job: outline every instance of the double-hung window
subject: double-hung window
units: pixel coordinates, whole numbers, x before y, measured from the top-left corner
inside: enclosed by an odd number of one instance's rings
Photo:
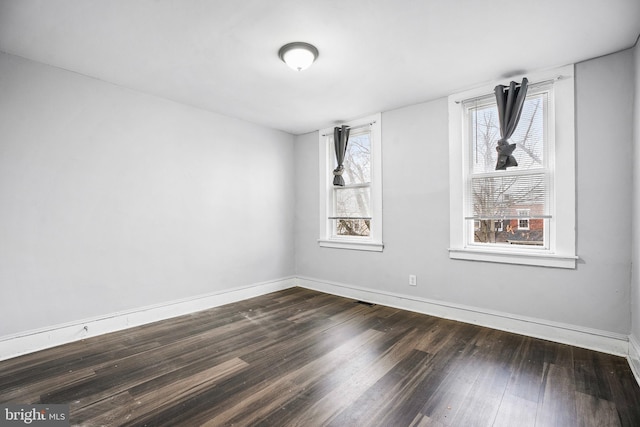
[[[519,124],[510,140],[517,145],[516,155],[519,166],[504,170],[495,170],[497,158],[496,144],[500,136],[497,104],[493,94],[463,101],[463,129],[470,158],[468,162],[464,206],[466,220],[475,220],[479,226],[467,231],[467,245],[481,247],[505,244],[544,248],[549,248],[549,223],[551,206],[549,197],[553,192],[553,183],[548,152],[553,152],[553,140],[550,136],[551,124],[549,120],[551,91],[552,82],[531,87],[524,103]],[[506,223],[507,229],[496,227],[498,221]]]
[[[382,251],[382,210],[381,169],[381,115],[378,114],[344,124],[349,127],[349,136],[344,157],[342,177],[345,186],[333,185],[334,170],[337,165],[333,128],[320,130],[320,230],[319,245],[325,247],[378,251]]]
[[[492,87],[484,87],[449,97],[451,213],[450,234],[450,258],[569,268],[575,268],[575,189],[573,67],[569,66],[536,75],[528,75],[530,82],[519,123],[509,142],[516,144],[515,156],[518,166],[502,170],[495,170],[497,158],[496,144],[500,137],[498,111]]]

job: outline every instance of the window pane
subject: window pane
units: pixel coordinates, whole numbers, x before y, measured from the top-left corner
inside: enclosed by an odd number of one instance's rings
[[[508,219],[501,222],[503,228],[499,228],[494,220],[479,220],[474,222],[474,243],[504,244],[535,247],[544,245],[544,232],[547,220],[543,219]]]
[[[371,182],[371,168],[370,164],[371,156],[371,135],[369,130],[359,132],[356,130],[350,136],[347,146],[347,150],[345,154],[343,178],[346,185],[367,183]]]
[[[528,96],[525,102],[518,126],[510,139],[511,143],[516,143],[517,147],[513,154],[520,170],[544,167],[544,143],[545,135],[544,122],[547,106],[547,93],[533,95]],[[494,172],[497,159],[496,147],[500,136],[498,113],[496,104],[494,102],[488,105],[476,106],[471,103],[468,109],[468,115],[473,168],[472,173],[479,173]]]
[[[546,215],[547,197],[547,186],[544,172],[538,174],[507,176],[498,176],[475,178],[471,179],[472,200],[470,201],[473,215],[476,219],[516,219],[526,216],[540,217]]]
[[[520,169],[526,169],[539,168],[544,166],[544,151],[545,135],[544,122],[547,106],[547,94],[544,93],[529,97],[525,102],[518,126],[511,138],[511,142],[518,144],[514,153]]]
[[[473,199],[471,204],[474,217],[474,243],[499,243],[515,245],[540,246],[544,245],[545,225],[547,220],[539,217],[546,215],[547,197],[545,174],[514,176],[472,178],[471,182]]]
[[[345,218],[371,218],[370,205],[370,186],[352,188],[346,187],[334,187],[335,197],[335,208],[334,212],[336,217]]]
[[[370,235],[370,219],[339,219],[335,221],[335,234],[339,236],[361,236],[365,237]]]

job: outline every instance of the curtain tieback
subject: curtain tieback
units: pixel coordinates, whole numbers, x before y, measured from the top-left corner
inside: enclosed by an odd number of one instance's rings
[[[340,166],[333,170],[333,175],[336,176],[343,176],[344,166]]]
[[[515,158],[512,154],[516,147],[516,143],[510,144],[504,139],[500,139],[497,144],[496,149],[498,153],[498,158],[495,170],[505,170],[509,167],[514,167],[519,166]]]
[[[502,155],[512,155],[512,154],[516,147],[516,144],[509,144],[507,140],[503,139],[500,139],[497,144],[496,149],[497,152]]]

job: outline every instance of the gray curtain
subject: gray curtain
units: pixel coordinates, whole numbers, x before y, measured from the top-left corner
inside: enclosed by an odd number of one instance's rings
[[[496,98],[498,110],[501,137],[496,148],[498,152],[498,158],[495,170],[505,170],[509,167],[514,167],[518,165],[516,159],[512,154],[516,147],[516,144],[509,144],[508,140],[513,134],[517,127],[522,111],[527,92],[528,84],[527,78],[523,78],[522,82],[519,87],[516,82],[511,81],[508,88],[502,85],[496,86],[494,90]]]
[[[334,143],[337,165],[333,172],[334,177],[333,182],[333,186],[343,186],[346,185],[342,176],[344,169],[344,159],[348,143],[350,128],[344,125],[341,127],[334,127]]]

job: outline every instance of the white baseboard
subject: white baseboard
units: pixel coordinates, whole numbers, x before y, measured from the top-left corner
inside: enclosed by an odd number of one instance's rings
[[[0,361],[63,344],[199,311],[297,286],[318,291],[397,308],[506,331],[626,357],[637,381],[640,386],[640,343],[636,337],[599,330],[483,309],[475,307],[368,289],[346,284],[305,277],[290,277],[276,280],[141,308],[20,333],[0,338]]]
[[[625,357],[629,355],[629,339],[627,335],[545,320],[521,316],[469,306],[373,290],[345,284],[326,281],[312,278],[298,277],[296,281],[298,286],[336,295],[421,313],[510,332],[598,351]]]
[[[81,320],[36,330],[0,337],[0,360],[4,360],[24,354],[91,337],[158,321],[203,310],[289,288],[295,287],[295,279],[290,277],[222,291],[136,309],[88,319]]]
[[[628,360],[630,367],[639,386],[640,384],[640,340],[633,335],[629,335],[629,351]]]

